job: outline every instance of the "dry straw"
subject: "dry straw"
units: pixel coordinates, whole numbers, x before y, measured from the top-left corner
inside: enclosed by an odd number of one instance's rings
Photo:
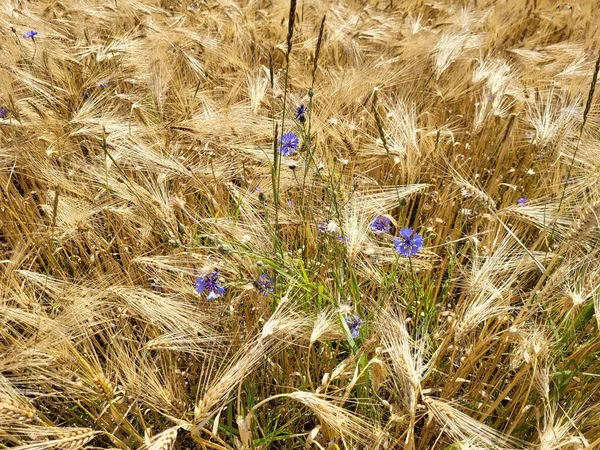
[[[214,0],[22,1],[0,1],[0,444],[23,449],[117,449],[402,448],[408,450],[467,448],[591,449],[600,446],[600,366],[599,128],[600,3],[589,0],[560,4],[551,0],[458,2],[388,1],[323,2]],[[423,236],[423,247],[409,257],[394,251],[394,240],[406,227]],[[220,290],[199,289],[206,276],[217,272]],[[279,152],[283,134],[295,144],[289,156]]]

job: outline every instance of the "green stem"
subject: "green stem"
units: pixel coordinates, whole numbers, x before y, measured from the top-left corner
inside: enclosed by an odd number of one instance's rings
[[[411,272],[412,278],[412,283],[413,291],[415,299],[415,305],[419,304],[418,303],[418,296],[416,288],[416,279],[412,263],[412,259],[409,255],[408,260],[409,258],[409,264]]]

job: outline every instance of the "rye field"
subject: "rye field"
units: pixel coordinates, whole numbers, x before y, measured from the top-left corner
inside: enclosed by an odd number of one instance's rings
[[[0,11],[0,447],[24,450],[256,450],[271,449],[340,450],[600,450],[600,4],[596,0],[562,1],[540,0],[1,0]]]

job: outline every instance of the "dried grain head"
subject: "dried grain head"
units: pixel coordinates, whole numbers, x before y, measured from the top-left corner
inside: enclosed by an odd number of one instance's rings
[[[504,450],[513,450],[521,448],[525,448],[524,444],[482,423],[457,409],[448,401],[436,398],[428,397],[424,397],[424,402],[430,414],[442,429],[441,433],[447,434],[458,441],[467,442],[471,445],[475,445],[476,448]]]
[[[158,434],[151,438],[147,439],[147,442],[138,450],[172,450],[175,444],[177,437],[179,427],[175,426],[167,429]]]
[[[384,438],[384,432],[375,425],[366,419],[338,406],[328,397],[307,392],[297,391],[287,395],[288,397],[310,408],[319,419],[323,427],[327,427],[332,435],[339,439],[347,445],[353,442],[362,446],[375,449],[379,447],[379,442]]]

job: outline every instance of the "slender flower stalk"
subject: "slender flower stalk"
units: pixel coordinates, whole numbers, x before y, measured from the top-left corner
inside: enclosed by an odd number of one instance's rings
[[[288,24],[288,32],[286,40],[287,44],[286,61],[286,66],[284,80],[284,87],[282,111],[281,127],[282,133],[285,126],[285,118],[287,99],[289,72],[290,65],[289,61],[290,52],[291,53],[295,19],[297,0],[291,0],[290,5]],[[277,194],[273,197],[276,199],[275,206],[276,210],[275,215],[275,222],[277,233],[278,235],[279,231],[278,211],[279,207],[278,197],[280,188],[281,164],[281,158],[276,157],[274,162],[276,177],[276,184],[274,188]],[[277,138],[277,127],[274,134]]]
[[[400,230],[400,237],[396,237],[394,240],[394,249],[399,255],[408,258],[412,277],[413,293],[414,293],[415,303],[418,303],[418,295],[416,287],[416,279],[412,263],[412,256],[416,255],[423,247],[423,239],[421,234],[417,233],[416,234],[412,228],[404,228]]]

